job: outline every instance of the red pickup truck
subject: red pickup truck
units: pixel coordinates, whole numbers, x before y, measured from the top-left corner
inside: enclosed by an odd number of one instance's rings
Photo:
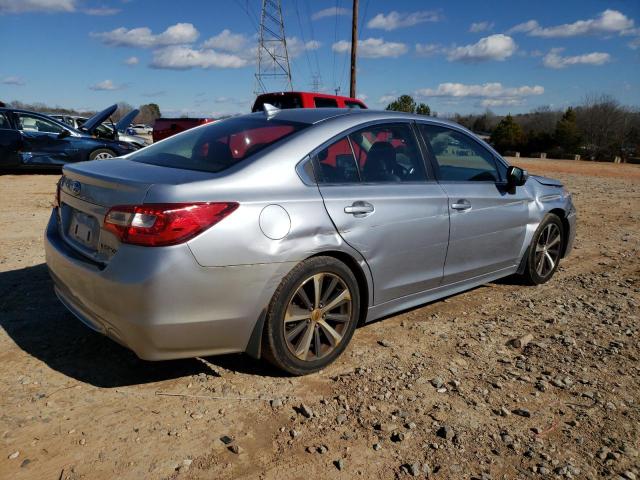
[[[287,91],[285,92],[275,92],[262,94],[257,97],[253,106],[252,112],[261,111],[265,103],[270,104],[279,109],[300,108],[351,108],[366,109],[367,107],[360,99],[312,92],[301,92]]]
[[[349,108],[368,109],[360,99],[312,92],[299,92],[287,91],[285,92],[275,92],[262,94],[257,97],[252,108],[252,112],[262,111],[265,103],[270,104],[279,109],[300,108]],[[200,125],[214,121],[214,118],[158,118],[153,127],[153,141],[156,142],[178,133]]]
[[[152,136],[154,143],[171,136],[194,127],[214,121],[216,119],[211,118],[157,118],[154,124]]]

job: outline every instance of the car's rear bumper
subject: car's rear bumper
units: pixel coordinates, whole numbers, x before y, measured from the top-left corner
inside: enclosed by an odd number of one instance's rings
[[[198,265],[186,244],[170,247],[152,248],[123,245],[107,266],[100,266],[84,258],[68,246],[59,234],[56,215],[52,215],[45,234],[46,259],[55,287],[55,292],[65,306],[84,323],[134,351],[139,357],[149,360],[160,360],[245,351],[256,322],[267,305],[282,277],[293,265],[288,264],[264,264],[206,268]]]

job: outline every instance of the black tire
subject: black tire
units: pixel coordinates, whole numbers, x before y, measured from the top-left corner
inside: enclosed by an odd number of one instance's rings
[[[358,322],[360,309],[360,295],[357,281],[352,271],[342,262],[332,257],[318,256],[305,260],[292,269],[281,282],[273,296],[268,309],[262,340],[262,351],[264,358],[277,367],[293,375],[302,375],[309,374],[324,368],[331,363],[344,351],[352,337]],[[336,328],[342,328],[342,338],[334,346],[326,345],[327,353],[320,358],[316,338],[321,341],[320,336],[328,343],[330,339],[321,326],[313,324],[313,314],[309,312],[310,320],[300,320],[320,331],[319,337],[314,337],[314,357],[310,359],[301,359],[291,351],[291,345],[285,338],[285,334],[290,334],[295,328],[296,322],[285,327],[285,315],[291,304],[295,306],[298,291],[318,274],[324,274],[331,282],[322,281],[323,292],[328,292],[336,276],[342,283],[337,283],[339,290],[333,290],[342,293],[348,288],[351,302],[348,306],[351,313],[342,315],[327,313],[327,323],[330,316],[342,316],[350,319],[345,325],[337,324]],[[303,336],[308,328],[303,326],[299,335]],[[326,303],[331,303],[328,297]],[[308,347],[308,353],[312,354]]]
[[[564,228],[561,220],[556,214],[547,214],[535,232],[528,250],[525,268],[522,275],[525,282],[531,285],[537,285],[545,283],[551,279],[555,273],[559,265],[564,245],[565,235]],[[540,252],[542,247],[545,242],[545,235],[549,232],[553,232],[558,231],[559,238],[554,245],[546,250],[553,261],[552,269],[550,262],[544,258],[546,251],[542,248],[542,255]],[[541,260],[544,264],[543,269],[539,269]]]
[[[89,160],[95,160],[95,159],[103,156],[110,155],[109,159],[110,158],[113,158],[117,156],[116,153],[109,149],[105,149],[101,148],[102,149],[97,149],[91,152],[89,156]]]

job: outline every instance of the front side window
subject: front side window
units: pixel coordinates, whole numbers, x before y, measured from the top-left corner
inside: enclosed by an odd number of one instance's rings
[[[39,116],[17,112],[18,129],[27,132],[38,132],[58,134],[65,130],[62,126],[54,122]]]
[[[486,181],[497,182],[499,178],[493,155],[484,147],[464,133],[448,128],[434,125],[420,124],[419,128],[434,157],[436,164],[436,174],[439,181]]]
[[[424,164],[414,134],[408,124],[388,124],[371,126],[351,134],[350,137],[363,182],[400,182],[423,181],[427,180]]]
[[[144,163],[175,168],[213,172],[219,172],[233,166],[256,153],[307,127],[307,124],[272,119],[239,117],[211,123],[187,131],[169,138],[161,143],[155,144],[132,154],[128,159]]]
[[[315,97],[314,99],[314,103],[316,108],[337,108],[338,106],[337,102],[336,100],[331,98]]]

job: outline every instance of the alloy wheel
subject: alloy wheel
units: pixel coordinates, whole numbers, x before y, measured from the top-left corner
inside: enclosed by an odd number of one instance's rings
[[[302,282],[291,298],[284,316],[284,334],[288,350],[299,359],[305,361],[311,361],[320,359],[328,355],[338,347],[347,331],[352,318],[352,295],[346,283],[337,274],[325,272],[315,274]]]
[[[95,159],[110,159],[115,157],[110,153],[106,152],[100,152],[102,153],[98,153],[95,157]]]
[[[539,235],[535,250],[535,268],[538,275],[543,278],[548,276],[555,268],[559,260],[561,248],[561,232],[558,226],[554,223],[549,223]]]

